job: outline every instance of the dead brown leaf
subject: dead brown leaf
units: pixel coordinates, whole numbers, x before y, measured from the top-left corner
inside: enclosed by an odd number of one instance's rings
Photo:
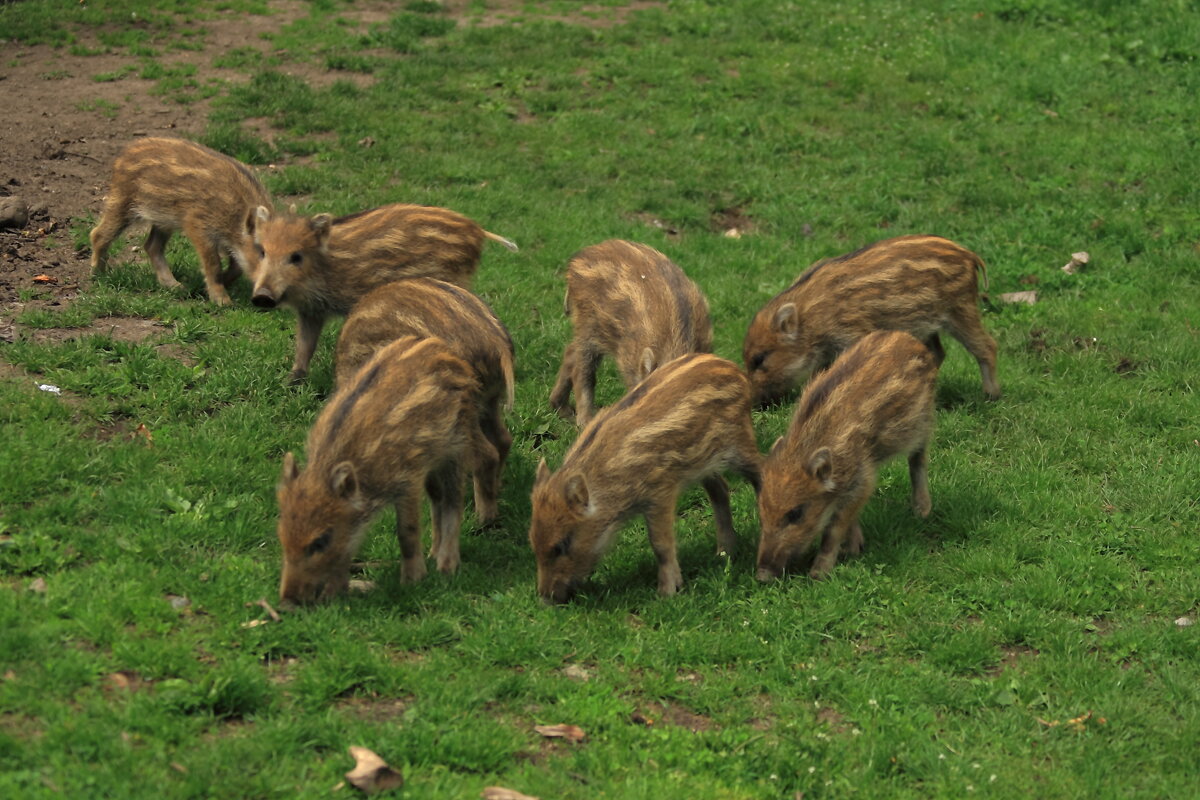
[[[1006,303],[1022,303],[1031,305],[1037,302],[1037,291],[1025,291],[1005,293],[999,295],[999,300]]]
[[[53,284],[58,284],[58,278],[45,274],[39,274],[32,279],[34,283]]]
[[[593,672],[583,665],[572,663],[563,668],[563,675],[571,679],[585,682],[591,679]]]
[[[39,576],[28,584],[28,590],[35,593],[44,594],[47,590],[47,584],[44,578]]]
[[[1072,254],[1071,259],[1068,263],[1061,268],[1064,273],[1071,274],[1076,274],[1084,266],[1089,262],[1090,258],[1089,254],[1085,251],[1081,251]]]
[[[345,774],[346,780],[366,794],[372,794],[397,788],[403,784],[403,777],[389,766],[385,761],[367,747],[349,746],[349,754],[356,760],[355,768]]]
[[[484,800],[539,800],[539,798],[521,793],[515,790],[497,786],[489,786],[484,789],[481,796]]]
[[[144,437],[148,444],[153,444],[153,437],[149,429],[143,424],[139,424],[134,433],[143,437]]]
[[[376,585],[374,581],[361,579],[351,579],[348,584],[348,590],[351,592],[357,592],[364,593],[372,591]]]
[[[271,621],[279,622],[283,619],[278,612],[266,601],[265,596],[255,601],[245,603],[245,607],[251,607],[258,606],[264,609],[268,614]],[[252,627],[254,626],[246,625],[243,627]],[[265,622],[263,619],[260,623]]]
[[[535,731],[547,738],[563,738],[576,743],[581,742],[586,738],[586,734],[579,726],[568,724],[558,724],[554,725],[539,725],[535,726]]]

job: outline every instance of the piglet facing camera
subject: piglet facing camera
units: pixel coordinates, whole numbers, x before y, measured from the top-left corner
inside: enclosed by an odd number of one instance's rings
[[[777,441],[762,466],[762,488],[758,500],[762,531],[757,562],[759,580],[767,581],[781,576],[791,561],[816,551],[809,575],[821,579],[835,566],[841,551],[857,555],[864,545],[858,515],[874,490],[879,465],[896,456],[907,455],[912,486],[912,509],[920,517],[928,516],[931,506],[927,480],[927,449],[934,418],[934,395],[938,363],[936,355],[911,335],[901,332],[874,332],[862,338],[805,388],[786,434]]]

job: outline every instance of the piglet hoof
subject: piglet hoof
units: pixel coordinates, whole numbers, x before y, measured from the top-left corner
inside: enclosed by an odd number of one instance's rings
[[[458,554],[447,556],[438,559],[437,568],[440,573],[448,575],[455,574],[459,568],[460,560]]]
[[[307,375],[307,371],[294,369],[289,374],[286,381],[286,385],[291,386],[297,386],[302,384],[305,382]]]
[[[210,291],[209,294],[211,302],[220,307],[226,307],[232,305],[232,301],[228,295],[223,289],[216,291]]]
[[[915,515],[921,518],[927,518],[931,512],[931,500],[928,494],[918,496],[914,496],[912,500],[912,508]]]
[[[660,596],[666,597],[673,596],[682,588],[683,584],[682,578],[677,567],[673,571],[669,571],[665,574],[659,576],[658,592]]]
[[[427,573],[426,566],[422,557],[419,556],[412,559],[403,561],[401,567],[401,581],[404,583],[414,583],[419,582],[425,578]]]
[[[766,583],[776,580],[779,576],[776,572],[765,567],[757,569],[756,578],[759,582]]]

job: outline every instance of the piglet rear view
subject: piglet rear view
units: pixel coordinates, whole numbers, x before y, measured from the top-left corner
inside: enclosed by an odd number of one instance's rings
[[[401,573],[403,580],[417,581],[427,574],[420,544],[420,507],[423,491],[429,494],[433,510],[433,548],[439,571],[454,572],[458,566],[464,466],[477,439],[475,400],[480,389],[474,371],[441,340],[403,337],[382,348],[329,399],[308,436],[306,470],[299,472],[291,452],[285,456],[278,494],[280,513],[277,532],[284,552],[280,596],[295,603],[328,599],[348,586],[350,561],[359,548],[366,527],[380,507],[391,502],[396,508],[396,531],[403,558]]]
[[[780,577],[790,561],[818,549],[809,574],[816,579],[828,574],[844,548],[851,555],[860,552],[864,541],[857,517],[874,490],[879,465],[897,455],[908,455],[913,511],[920,517],[928,516],[931,506],[927,482],[927,448],[933,425],[937,358],[927,347],[906,332],[889,331],[869,333],[838,358],[831,368],[806,385],[786,434],[776,442],[763,464],[759,509],[762,532],[758,555],[758,578],[765,581]]]

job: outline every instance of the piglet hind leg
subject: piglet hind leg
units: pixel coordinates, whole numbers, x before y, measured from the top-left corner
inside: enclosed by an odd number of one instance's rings
[[[568,419],[574,419],[575,412],[570,403],[573,375],[575,370],[576,348],[572,341],[565,348],[555,384],[552,390],[549,401],[552,408],[562,417]]]
[[[431,499],[434,534],[434,545],[432,555],[435,559],[438,571],[444,574],[454,574],[460,565],[460,551],[459,540],[462,518],[464,476],[461,468],[457,463],[441,467],[427,479],[426,487]]]
[[[410,493],[395,503],[396,519],[396,533],[402,554],[401,577],[402,582],[418,582],[426,576],[427,572],[421,548],[420,535],[420,495],[414,492]]]
[[[678,562],[674,529],[677,494],[673,493],[669,497],[646,512],[645,517],[651,546],[658,562],[658,593],[663,596],[672,596],[682,588],[683,582]]]
[[[730,507],[729,488],[724,478],[719,475],[715,475],[704,479],[702,485],[712,504],[716,529],[717,547],[717,555],[722,556],[732,557],[737,543]]]
[[[912,489],[911,502],[913,511],[918,517],[927,518],[931,511],[931,499],[927,481],[928,463],[927,449],[923,447],[909,455],[908,460]]]
[[[325,321],[324,317],[312,315],[300,314],[298,318],[298,324],[294,362],[288,377],[288,384],[297,385],[303,382],[307,377],[309,365],[314,353]]]

